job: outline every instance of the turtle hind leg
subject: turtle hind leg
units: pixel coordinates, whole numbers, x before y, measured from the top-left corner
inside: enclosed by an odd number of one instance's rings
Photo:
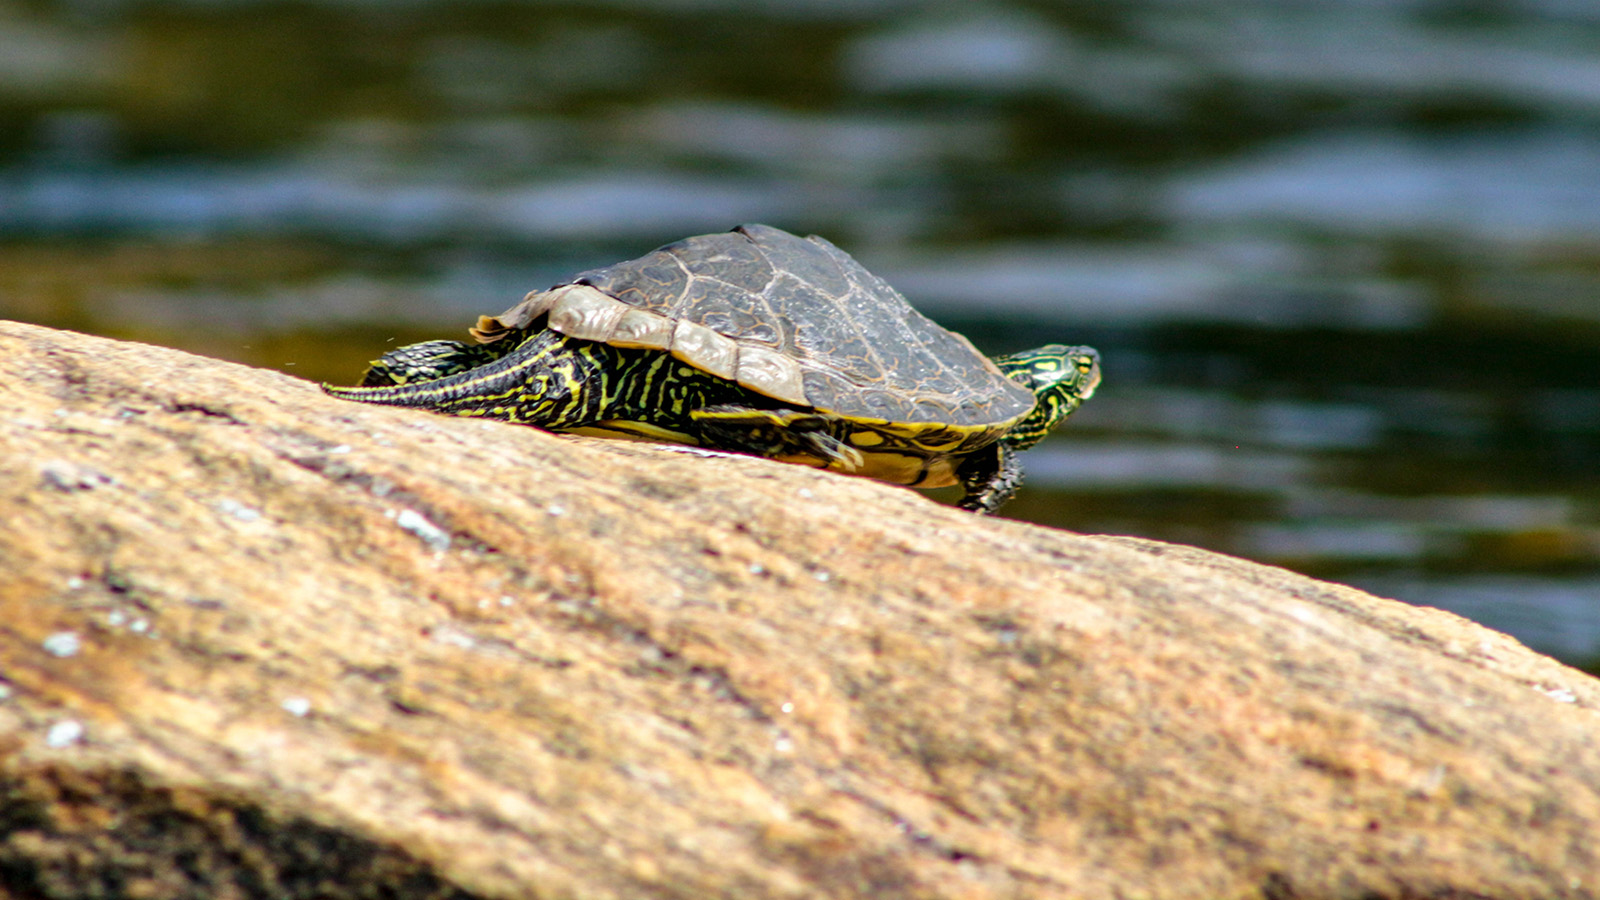
[[[571,347],[563,334],[543,331],[523,341],[507,354],[490,350],[487,362],[440,377],[416,379],[393,385],[349,387],[322,386],[325,392],[337,398],[375,404],[427,409],[449,415],[477,416],[532,425],[556,431],[583,426],[595,420],[602,404],[601,375],[615,362],[604,355],[610,348],[585,341]]]
[[[993,514],[1016,493],[1022,482],[1022,469],[1015,450],[1001,442],[975,452],[962,461],[956,473],[966,492],[959,504],[960,508],[984,515]]]
[[[718,405],[692,410],[689,415],[697,427],[703,444],[714,448],[774,458],[801,456],[815,459],[828,468],[849,472],[858,471],[865,463],[862,453],[832,434],[833,419],[813,413],[790,409],[765,409],[732,405]]]

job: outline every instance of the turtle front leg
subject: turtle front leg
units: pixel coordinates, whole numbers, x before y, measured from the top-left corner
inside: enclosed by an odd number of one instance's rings
[[[1016,451],[1001,441],[970,455],[958,466],[956,473],[967,494],[959,503],[960,508],[984,515],[993,514],[1016,493],[1022,482],[1022,470]]]
[[[863,467],[864,459],[860,452],[831,433],[832,419],[813,413],[790,409],[764,409],[734,405],[719,405],[693,410],[689,416],[698,427],[703,444],[719,449],[774,458],[810,456],[827,467],[846,472],[853,472]]]

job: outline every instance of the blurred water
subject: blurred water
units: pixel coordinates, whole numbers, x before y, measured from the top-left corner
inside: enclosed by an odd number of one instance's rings
[[[1591,239],[1600,229],[1600,141],[1576,128],[1521,129],[1430,139],[1404,133],[1337,133],[1300,136],[1176,181],[1168,194],[1172,219],[1198,223],[1273,221],[1325,232],[1376,235],[1434,234],[1501,244]],[[1599,61],[1591,84],[1600,92]]]
[[[1131,533],[1207,546],[1467,614],[1576,662],[1600,660],[1600,6],[1577,0],[1334,0],[1289,4],[1259,0],[924,4],[903,0],[597,0],[590,2],[171,0],[0,0],[0,315],[171,344],[325,380],[354,380],[364,361],[395,342],[458,334],[473,318],[577,271],[635,256],[663,242],[752,220],[827,235],[906,292],[920,308],[998,352],[1053,340],[1096,343],[1106,360],[1105,386],[1062,432],[1027,455],[1028,487],[1007,513],[1085,531]]]

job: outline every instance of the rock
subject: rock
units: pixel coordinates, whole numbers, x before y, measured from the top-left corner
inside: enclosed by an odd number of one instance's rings
[[[298,379],[162,349],[0,322],[0,887],[19,897],[584,897],[1579,898],[1600,894],[1600,690],[1594,680],[1462,619],[1208,552],[1128,538],[1080,536],[944,508],[908,490],[755,459],[549,435],[533,429],[334,401]]]

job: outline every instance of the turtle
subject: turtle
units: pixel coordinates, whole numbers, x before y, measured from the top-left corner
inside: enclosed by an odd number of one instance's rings
[[[685,238],[633,260],[582,273],[548,290],[532,292],[499,316],[481,316],[470,331],[475,343],[439,340],[403,346],[374,359],[358,387],[322,386],[336,398],[529,424],[552,431],[685,444],[799,463],[919,488],[963,485],[962,509],[991,514],[1015,493],[1022,476],[1016,453],[1037,443],[1093,394],[1100,380],[1099,356],[1092,347],[1055,344],[991,359],[914,309],[900,293],[825,239],[750,223],[728,232]]]

